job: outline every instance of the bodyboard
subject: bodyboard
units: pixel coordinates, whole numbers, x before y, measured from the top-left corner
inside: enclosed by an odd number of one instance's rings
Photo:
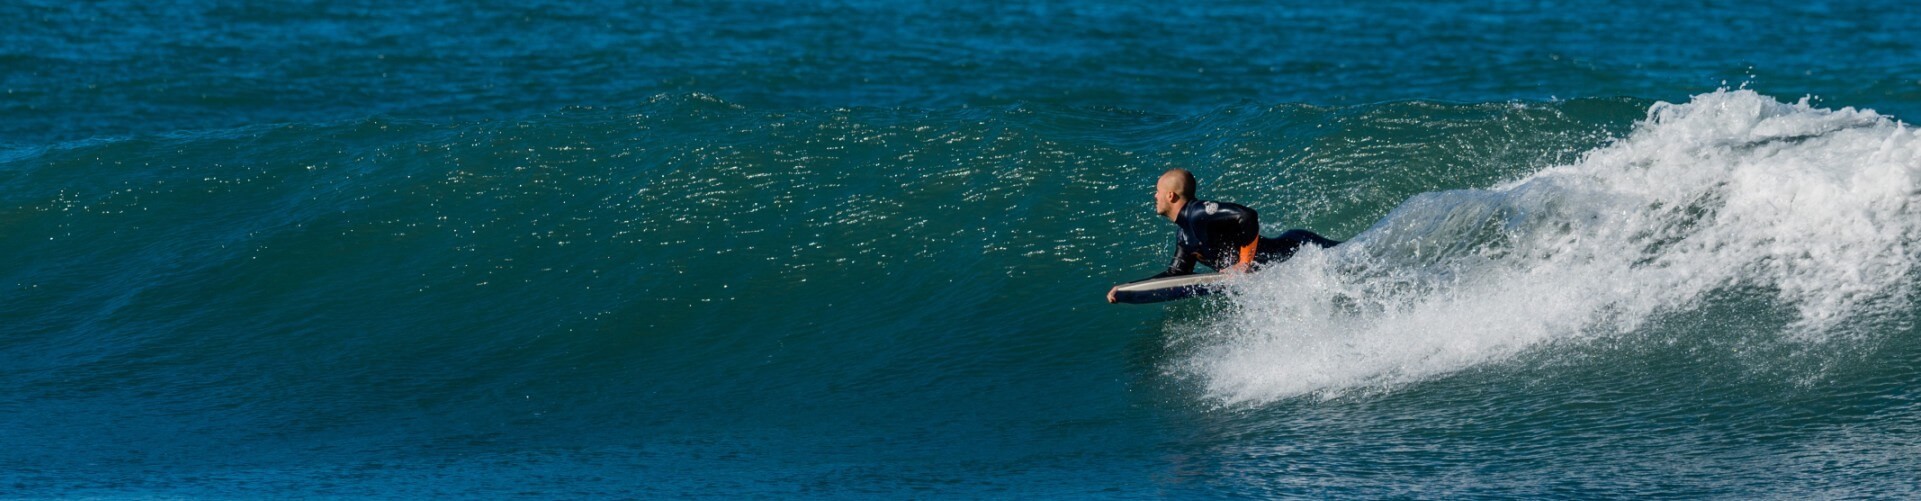
[[[1208,295],[1213,294],[1217,288],[1213,285],[1224,280],[1229,276],[1219,273],[1202,273],[1143,280],[1121,284],[1115,291],[1114,295],[1117,302],[1135,304],[1155,303]]]

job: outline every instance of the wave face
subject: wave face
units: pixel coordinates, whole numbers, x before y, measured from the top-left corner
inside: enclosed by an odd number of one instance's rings
[[[1736,298],[1749,300],[1741,309],[1719,315],[1771,317],[1761,324],[1685,334],[1738,337],[1736,349],[1753,350],[1784,342],[1817,351],[1830,344],[1878,343],[1912,328],[1921,224],[1921,145],[1914,130],[1870,111],[1814,109],[1804,103],[1784,104],[1746,90],[1702,95],[1684,104],[1657,103],[1627,136],[1565,165],[1552,166],[1491,188],[1429,192],[1411,198],[1347,245],[1319,252],[1241,283],[1229,317],[1190,334],[1205,344],[1182,367],[1206,379],[1210,394],[1229,402],[1266,402],[1303,394],[1338,395],[1350,390],[1393,388],[1508,359],[1542,346],[1589,341],[1597,337],[1642,335],[1670,323],[1700,321],[1704,305]]]
[[[1898,434],[1912,423],[1916,314],[1916,136],[1906,125],[1870,111],[1822,109],[1739,90],[1704,94],[1680,105],[1618,99],[1531,103],[1234,106],[1191,117],[1052,107],[764,111],[702,95],[664,95],[629,109],[577,108],[516,121],[438,122],[381,119],[78,142],[11,151],[3,176],[5,376],[6,477],[23,492],[196,495],[558,492],[815,494],[916,489],[982,493],[1024,485],[1066,495],[1096,483],[1198,494],[1399,492],[1347,482],[1409,461],[1396,451],[1447,444],[1464,452],[1411,461],[1480,480],[1445,492],[1578,493],[1551,481],[1557,468],[1595,468],[1582,486],[1626,492],[1671,470],[1610,469],[1649,455],[1704,455],[1715,468],[1791,464],[1793,489],[1851,493],[1863,476],[1825,466],[1829,448],[1875,444],[1840,456],[1870,468],[1858,492],[1883,492],[1909,477]],[[1169,165],[1195,166],[1208,196],[1260,207],[1268,234],[1298,226],[1352,239],[1237,281],[1222,298],[1156,307],[1107,306],[1097,298],[1106,285],[1153,273],[1172,229],[1148,211],[1146,183]],[[1698,481],[1671,488],[1725,494],[1776,488]],[[1786,450],[1698,445],[1759,438],[1787,440]],[[948,481],[1012,471],[1017,478],[957,488]],[[362,480],[327,491],[307,487],[344,474]],[[1299,460],[1332,465],[1327,470],[1287,473]],[[1090,480],[1087,467],[1123,472]]]

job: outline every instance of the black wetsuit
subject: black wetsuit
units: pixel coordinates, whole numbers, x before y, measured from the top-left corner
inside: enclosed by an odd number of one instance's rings
[[[1253,209],[1233,203],[1199,200],[1192,200],[1183,207],[1175,221],[1179,228],[1176,253],[1166,270],[1152,278],[1191,274],[1197,262],[1219,270],[1241,263],[1244,255],[1254,263],[1263,264],[1277,263],[1290,258],[1305,243],[1329,248],[1340,243],[1306,230],[1296,229],[1286,231],[1274,238],[1264,238],[1259,235],[1258,214]]]

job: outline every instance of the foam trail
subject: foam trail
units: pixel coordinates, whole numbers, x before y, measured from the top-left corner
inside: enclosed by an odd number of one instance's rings
[[[1714,291],[1741,286],[1772,292],[1776,302],[1799,314],[1787,337],[1824,340],[1852,320],[1898,312],[1912,304],[1921,244],[1921,134],[1873,111],[1819,109],[1740,90],[1701,94],[1685,104],[1657,103],[1627,138],[1588,153],[1577,163],[1547,168],[1515,182],[1487,189],[1427,193],[1414,197],[1345,246],[1312,252],[1232,286],[1232,302],[1222,319],[1182,337],[1198,345],[1178,368],[1202,379],[1211,395],[1229,404],[1260,403],[1296,396],[1400,385],[1499,360],[1547,342],[1634,331],[1656,315],[1686,311]]]

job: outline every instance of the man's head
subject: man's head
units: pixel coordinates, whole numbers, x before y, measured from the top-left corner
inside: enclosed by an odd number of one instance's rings
[[[1157,213],[1171,220],[1176,220],[1180,210],[1187,202],[1192,201],[1195,197],[1197,183],[1190,171],[1178,168],[1173,168],[1164,172],[1160,177],[1156,185],[1155,202],[1155,208]]]

